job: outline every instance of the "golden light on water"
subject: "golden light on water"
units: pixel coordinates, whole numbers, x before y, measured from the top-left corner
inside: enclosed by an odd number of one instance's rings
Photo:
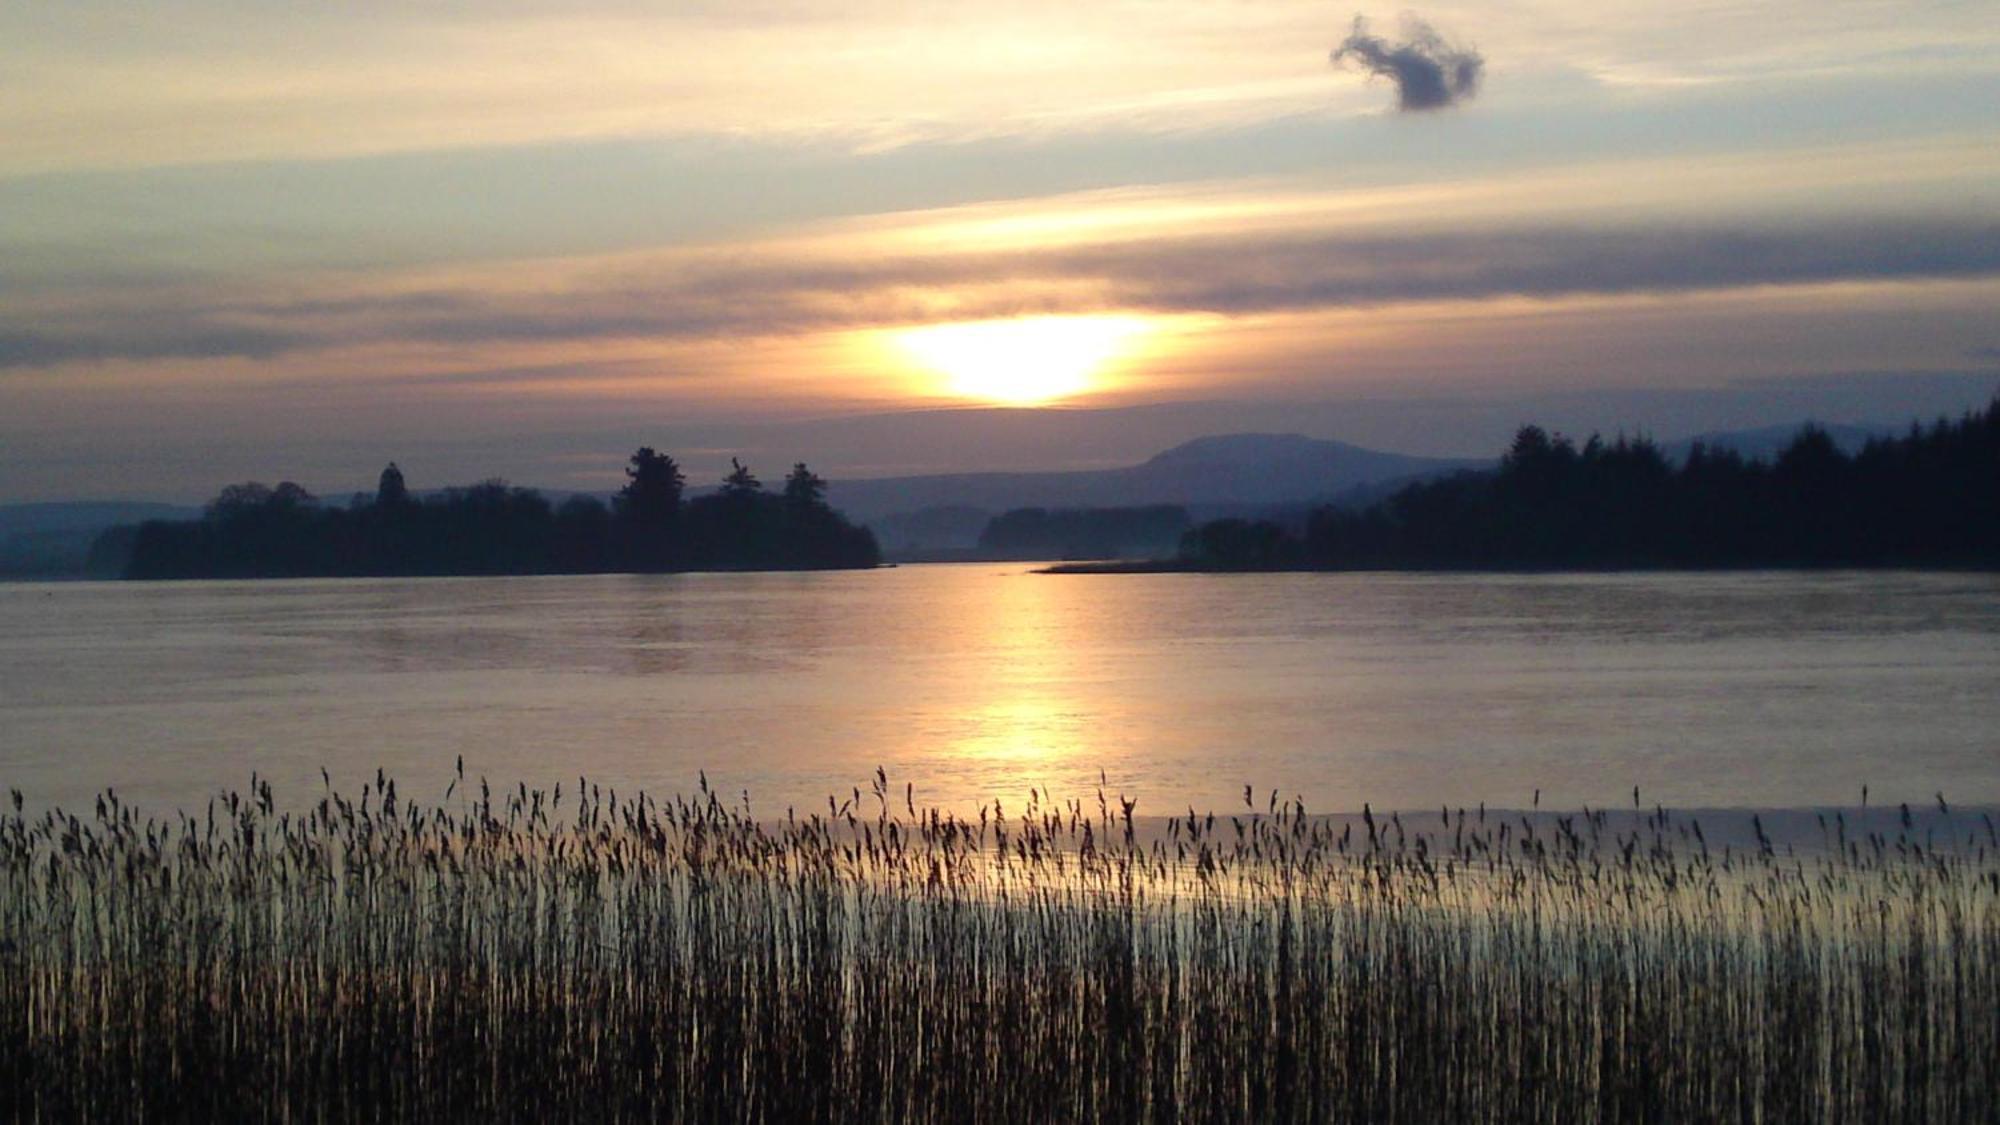
[[[1079,741],[1083,718],[1078,707],[1065,708],[1053,695],[1028,695],[994,701],[975,709],[964,717],[962,733],[948,742],[951,753],[961,759],[1003,768],[1042,767],[1068,764],[1068,760],[1084,750]]]
[[[1091,315],[1083,316],[1043,316],[941,324],[901,330],[893,335],[894,344],[924,372],[943,379],[942,391],[951,395],[1013,406],[1044,405],[1093,390],[1107,366],[1127,356],[1151,327],[1145,318],[1127,315]]]
[[[1078,776],[1082,763],[1093,761],[1097,739],[1092,732],[1106,722],[1109,703],[1092,692],[1090,670],[1076,662],[1074,651],[1099,619],[1084,608],[1090,592],[1079,585],[1037,581],[1034,576],[1021,575],[999,583],[957,623],[964,630],[968,646],[988,666],[955,681],[963,686],[939,739],[962,770],[991,777],[997,790],[1020,792],[1029,784],[1047,784],[1055,777]]]

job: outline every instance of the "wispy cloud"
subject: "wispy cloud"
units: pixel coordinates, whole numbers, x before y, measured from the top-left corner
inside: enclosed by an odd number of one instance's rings
[[[2000,223],[1938,221],[1833,222],[1784,228],[1652,229],[1577,229],[1549,228],[1289,239],[1266,237],[1223,245],[1193,244],[1075,256],[1069,266],[1130,285],[1141,302],[1222,312],[1246,312],[1413,301],[1690,291],[1850,281],[1882,281],[2000,274]]]
[[[315,333],[238,327],[179,320],[170,313],[158,320],[125,321],[97,326],[85,324],[66,332],[54,333],[30,329],[12,330],[0,325],[0,368],[48,367],[78,361],[133,360],[240,357],[271,358],[293,350],[322,345]]]
[[[171,286],[112,310],[88,301],[63,308],[45,305],[11,323],[0,315],[0,367],[47,367],[80,360],[227,356],[265,358],[288,351],[390,343],[457,348],[634,340],[749,339],[993,316],[1130,309],[1166,314],[1249,315],[1413,303],[1724,290],[1833,283],[2000,276],[2000,222],[1905,219],[1708,228],[1535,226],[1437,231],[1370,230],[1330,235],[1280,230],[957,254],[789,255],[781,250],[546,268],[549,285],[524,290],[515,265],[505,277],[476,272],[417,285],[388,278],[338,293],[271,296]]]
[[[1375,75],[1392,79],[1397,89],[1399,110],[1408,112],[1438,110],[1459,104],[1477,95],[1485,60],[1476,50],[1450,43],[1425,21],[1412,15],[1404,18],[1401,42],[1393,42],[1370,31],[1365,17],[1356,16],[1349,35],[1330,55],[1336,67],[1352,63]]]

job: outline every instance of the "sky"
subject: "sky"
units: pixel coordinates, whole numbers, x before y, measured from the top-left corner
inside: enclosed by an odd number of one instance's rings
[[[1491,454],[1520,423],[1678,435],[1805,420],[1890,424],[1984,404],[2000,386],[2000,31],[1989,0],[1435,3],[1414,11],[1257,0],[963,3],[759,0],[274,4],[267,0],[72,1],[0,7],[0,501],[99,498],[202,500],[230,480],[291,478],[323,491],[364,487],[394,457],[418,488],[496,477],[554,489],[610,489],[635,445],[668,449],[701,481],[738,456],[771,470],[804,458],[829,477],[1121,465],[1200,433],[1284,430],[1418,454]]]

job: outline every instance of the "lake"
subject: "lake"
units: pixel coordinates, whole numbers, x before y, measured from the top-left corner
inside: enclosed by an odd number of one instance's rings
[[[965,809],[998,796],[1015,806],[1031,786],[1092,799],[1100,776],[1148,812],[1239,807],[1246,783],[1327,810],[1492,805],[1628,804],[1635,784],[1648,805],[1791,807],[1856,803],[1865,783],[1876,801],[2000,802],[2000,576],[1961,574],[1384,575],[1356,574],[1049,576],[1018,564],[958,564],[833,573],[0,586],[0,781],[39,802],[84,803],[106,785],[150,810],[191,806],[258,771],[295,804],[318,791],[322,765],[352,791],[383,767],[409,797],[440,796],[461,754],[468,774],[544,787],[585,775],[607,787],[692,790],[702,770],[718,789],[772,815],[866,785],[878,764],[925,800]]]

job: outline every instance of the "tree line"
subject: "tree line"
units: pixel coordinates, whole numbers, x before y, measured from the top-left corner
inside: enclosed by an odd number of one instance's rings
[[[624,485],[609,504],[581,495],[553,504],[538,492],[494,480],[418,499],[394,463],[383,469],[375,496],[357,495],[347,507],[325,505],[292,481],[272,487],[252,482],[225,487],[197,521],[147,522],[132,533],[126,577],[135,579],[519,574],[859,568],[879,565],[880,555],[873,534],[832,509],[825,501],[826,482],[802,463],[796,464],[775,493],[736,460],[717,491],[687,498],[684,475],[672,457],[646,447],[631,455]]]
[[[1677,465],[1650,440],[1588,438],[1582,445],[1533,425],[1521,428],[1497,469],[1411,483],[1377,504],[1356,510],[1327,507],[1314,510],[1300,533],[1267,521],[1221,520],[1201,525],[1182,538],[1181,561],[1203,569],[1560,569],[1901,566],[2000,568],[2000,397],[1983,410],[1913,428],[1902,437],[1872,440],[1850,457],[1819,427],[1807,426],[1769,463],[1699,444]]]
[[[1150,556],[1172,548],[1191,524],[1185,507],[1165,505],[1066,509],[1053,510],[1036,507],[1014,509],[991,518],[978,539],[979,551],[995,554],[1088,559],[1114,558],[1134,554]]]

